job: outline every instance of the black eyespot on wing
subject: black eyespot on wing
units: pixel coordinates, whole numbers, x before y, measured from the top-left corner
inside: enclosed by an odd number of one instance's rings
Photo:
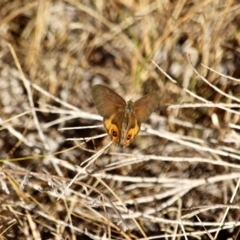
[[[132,136],[132,134],[128,134],[127,139],[128,140],[130,140]]]

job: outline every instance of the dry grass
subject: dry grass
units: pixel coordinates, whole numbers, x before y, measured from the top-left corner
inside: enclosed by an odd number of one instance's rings
[[[218,1],[214,0],[196,1],[102,1],[69,0],[63,1],[17,1],[1,0],[0,7],[0,98],[1,109],[0,154],[1,160],[0,239],[239,239],[240,211],[239,185],[240,181],[240,137],[239,132],[240,82],[240,52],[240,4],[236,1]],[[155,89],[161,94],[161,107],[170,106],[154,113],[131,145],[125,149],[109,144],[110,140],[102,127],[95,128],[102,123],[92,102],[91,86],[98,83],[108,85],[127,98],[135,99]]]

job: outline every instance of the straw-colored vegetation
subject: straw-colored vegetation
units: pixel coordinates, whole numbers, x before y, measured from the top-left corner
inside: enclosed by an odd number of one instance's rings
[[[1,170],[0,175],[0,239],[7,239],[240,239],[240,208],[239,186],[240,180],[240,137],[239,132],[240,78],[240,6],[239,1],[198,0],[194,1],[130,0],[94,1],[64,0],[0,0],[0,120],[1,124],[0,141]],[[103,84],[110,87],[126,99],[135,100],[149,92],[156,91],[160,94],[159,108],[153,113],[131,145],[124,149],[111,143],[102,126],[102,117],[98,115],[91,96],[91,87],[96,84]]]

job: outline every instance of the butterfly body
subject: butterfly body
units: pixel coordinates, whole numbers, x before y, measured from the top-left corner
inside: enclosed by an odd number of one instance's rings
[[[140,129],[141,123],[146,121],[154,110],[157,108],[159,101],[159,95],[156,93],[151,93],[144,96],[135,102],[129,101],[126,102],[122,97],[109,88],[103,85],[98,84],[93,86],[92,91],[93,100],[98,112],[103,118],[103,122],[106,129],[111,138],[112,141],[119,145],[123,135],[124,136],[123,143],[124,148],[128,146],[133,140],[138,133]]]

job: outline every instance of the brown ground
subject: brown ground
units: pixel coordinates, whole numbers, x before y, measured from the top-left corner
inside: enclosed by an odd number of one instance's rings
[[[198,0],[194,1],[126,0],[99,1],[75,0],[35,0],[0,0],[0,155],[1,160],[0,191],[0,239],[220,239],[240,239],[240,209],[239,182],[240,176],[240,141],[239,128],[240,86],[239,82],[240,72],[240,1]],[[113,144],[101,152],[110,142],[109,136],[93,139],[106,131],[102,128],[85,128],[102,124],[92,100],[91,87],[98,83],[108,85],[126,99],[137,99],[148,92],[157,91],[161,96],[159,108],[143,126],[141,132],[130,146],[124,149]],[[83,127],[80,129],[62,129],[62,128]],[[171,76],[176,82],[170,81]]]

